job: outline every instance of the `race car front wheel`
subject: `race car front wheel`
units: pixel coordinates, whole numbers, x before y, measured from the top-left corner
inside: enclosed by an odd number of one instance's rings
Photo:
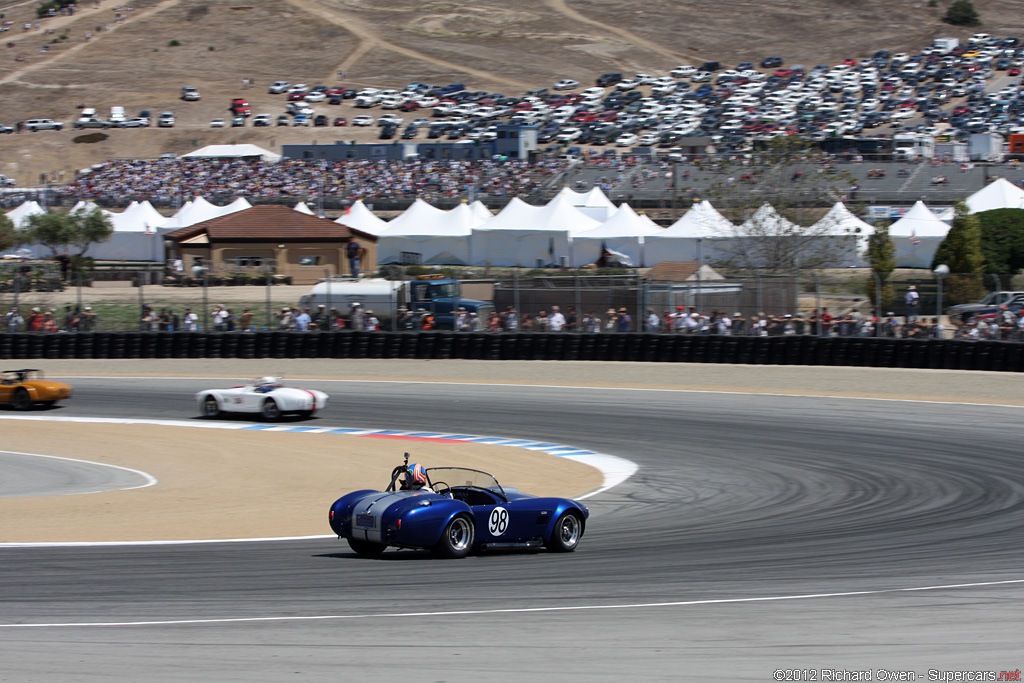
[[[556,524],[552,534],[546,545],[549,550],[556,552],[571,552],[576,548],[583,532],[583,524],[578,512],[568,511],[561,515]]]
[[[451,559],[457,559],[465,557],[470,551],[472,547],[475,533],[473,523],[467,516],[459,515],[451,520],[445,528],[440,540],[433,550],[436,556]]]
[[[213,418],[218,417],[221,411],[220,410],[216,398],[209,396],[203,402],[202,411],[204,417]]]
[[[32,406],[32,401],[28,391],[23,388],[18,388],[15,392],[12,398],[12,404],[16,410],[29,410]]]
[[[263,417],[268,420],[275,420],[279,418],[281,414],[279,407],[273,399],[269,399],[263,404],[262,411]]]

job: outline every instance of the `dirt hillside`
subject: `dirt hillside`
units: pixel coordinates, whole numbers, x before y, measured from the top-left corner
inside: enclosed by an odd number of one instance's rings
[[[353,87],[401,87],[412,81],[435,83],[464,82],[470,87],[513,94],[569,76],[587,84],[604,71],[665,73],[676,65],[714,59],[729,65],[780,54],[788,63],[814,64],[867,55],[880,48],[912,52],[939,35],[967,36],[975,29],[1003,36],[1024,34],[1024,17],[1010,0],[975,0],[984,26],[966,31],[940,23],[949,0],[930,8],[926,2],[804,0],[770,4],[736,0],[639,0],[626,4],[604,0],[546,0],[517,6],[490,0],[443,2],[344,0],[251,0],[237,3],[202,0],[140,0],[128,6],[108,0],[82,0],[75,15],[36,19],[37,2],[0,2],[6,30],[0,39],[0,124],[45,116],[69,123],[64,131],[0,135],[0,172],[15,178],[22,186],[38,185],[42,173],[58,180],[70,178],[76,170],[115,157],[153,158],[164,152],[183,153],[209,143],[252,142],[279,152],[281,144],[374,139],[377,129],[330,128],[209,128],[212,118],[227,118],[230,98],[249,97],[255,113],[282,114],[285,98],[266,94],[267,85],[276,80]],[[129,114],[173,110],[178,115],[175,128],[116,129],[101,142],[75,143],[70,124],[77,117],[78,105],[95,107],[105,116],[112,105],[124,106]],[[316,105],[317,113],[351,117],[355,112],[348,100],[343,106]],[[182,85],[198,86],[204,96],[198,103],[178,100]]]

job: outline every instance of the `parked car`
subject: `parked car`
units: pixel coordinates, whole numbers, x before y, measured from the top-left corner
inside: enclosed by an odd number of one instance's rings
[[[253,127],[268,127],[271,123],[271,119],[270,115],[266,114],[261,114],[253,117]]]
[[[236,116],[232,118],[231,125],[233,127],[244,127],[246,119],[242,116]]]
[[[289,117],[284,114],[277,116],[276,123],[277,126],[289,126],[291,122]]]
[[[372,116],[364,115],[353,117],[352,122],[352,126],[372,126],[374,122],[374,118]]]
[[[225,120],[221,118],[216,118],[211,120],[210,125],[211,128],[221,128],[225,126]]]
[[[74,122],[73,125],[74,129],[97,128],[104,129],[109,128],[111,124],[98,118],[93,117],[88,119],[80,119]]]
[[[336,127],[346,126],[348,123],[347,118],[338,116],[334,118],[332,125]]]
[[[232,100],[229,108],[235,116],[242,116],[246,117],[251,115],[251,108],[249,103],[243,98],[236,98]]]
[[[279,94],[287,91],[291,84],[287,81],[275,81],[268,89],[269,94]]]
[[[316,127],[326,127],[328,124],[328,117],[322,114],[316,116],[313,121],[313,125]]]
[[[12,187],[16,186],[16,182],[14,179],[7,176],[3,174],[0,174],[0,187]]]
[[[117,127],[124,128],[132,128],[147,127],[151,124],[149,118],[139,117],[133,117],[117,124]]]
[[[571,90],[576,89],[579,85],[579,81],[572,79],[562,79],[553,84],[553,89],[558,91],[565,90]]]
[[[63,126],[62,122],[56,122],[51,119],[30,119],[25,122],[25,128],[30,131],[49,130],[62,130]]]
[[[296,114],[293,119],[292,126],[298,126],[309,127],[310,123],[310,119],[308,115],[304,114]]]
[[[161,113],[158,119],[157,127],[173,127],[175,124],[175,116],[173,112],[169,111],[166,111]]]
[[[185,101],[197,101],[201,99],[200,91],[196,87],[190,86],[183,86],[182,88],[181,99]]]

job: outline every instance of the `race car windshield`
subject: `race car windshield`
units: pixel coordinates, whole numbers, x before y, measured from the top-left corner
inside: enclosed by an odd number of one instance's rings
[[[425,471],[431,486],[438,482],[442,482],[452,487],[467,486],[494,490],[504,495],[504,492],[497,480],[491,475],[482,471],[463,468],[447,467],[430,468]]]

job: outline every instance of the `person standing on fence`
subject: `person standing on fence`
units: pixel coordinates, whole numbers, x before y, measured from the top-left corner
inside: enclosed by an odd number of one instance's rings
[[[616,326],[616,331],[621,332],[628,332],[632,330],[632,319],[625,307],[619,308],[619,314]]]
[[[352,330],[357,331],[363,331],[365,328],[365,315],[359,302],[353,302],[351,306],[349,317]]]
[[[183,330],[189,332],[194,332],[198,330],[198,318],[197,314],[193,312],[191,308],[186,308],[183,323]]]
[[[20,331],[21,328],[25,321],[21,315],[17,308],[12,307],[9,312],[5,316],[5,324],[8,332],[12,333]]]
[[[909,285],[905,294],[906,316],[906,322],[909,324],[916,320],[918,312],[920,298],[915,285]]]
[[[548,318],[548,326],[551,332],[560,332],[564,330],[566,323],[565,317],[561,312],[559,306],[553,306],[552,311]]]
[[[509,306],[503,318],[504,326],[505,331],[513,332],[517,331],[519,327],[519,320],[515,307]]]
[[[95,330],[97,321],[97,316],[90,306],[86,306],[80,318],[79,327],[80,331],[85,332],[91,332]]]
[[[26,330],[32,332],[37,332],[41,330],[43,319],[44,317],[39,307],[33,307],[27,319]]]
[[[346,253],[349,263],[351,276],[355,279],[359,279],[360,275],[360,270],[361,260],[364,251],[360,244],[355,240],[351,238],[346,247]]]
[[[647,311],[647,315],[644,322],[645,332],[656,333],[660,331],[661,322],[654,310],[649,308]]]
[[[566,316],[565,331],[570,332],[579,332],[578,323],[578,316],[574,306],[568,306]]]
[[[228,314],[226,309],[221,305],[217,305],[212,312],[213,328],[215,332],[224,332],[226,328],[226,319]]]

